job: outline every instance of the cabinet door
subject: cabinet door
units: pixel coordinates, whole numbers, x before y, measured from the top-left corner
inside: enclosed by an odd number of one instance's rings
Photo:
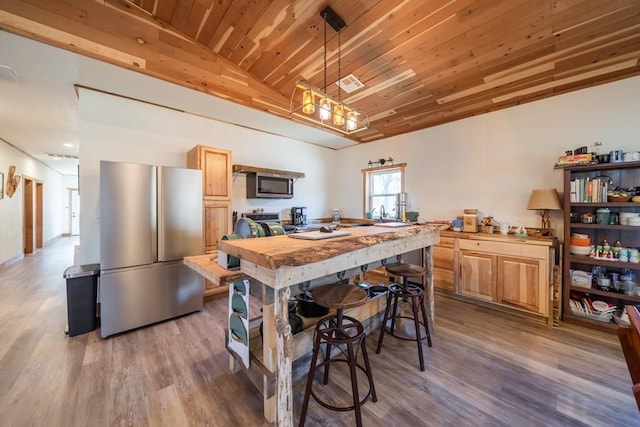
[[[223,235],[231,233],[231,202],[215,201],[209,201],[205,200],[204,205],[204,236],[205,252],[217,251],[218,244]]]
[[[203,172],[203,195],[205,199],[216,200],[231,200],[231,152],[224,150],[216,149],[209,147],[201,147],[201,168]]]
[[[434,287],[440,289],[451,291],[454,290],[455,251],[453,247],[448,247],[439,245],[433,246],[434,276]]]
[[[547,313],[546,295],[540,293],[547,288],[540,285],[545,282],[543,261],[531,259],[512,257],[498,257],[497,264],[497,298],[498,302],[514,306],[534,312],[546,315]]]
[[[494,272],[495,268],[496,257],[492,255],[467,251],[460,251],[460,294],[489,301],[494,301],[495,276]]]

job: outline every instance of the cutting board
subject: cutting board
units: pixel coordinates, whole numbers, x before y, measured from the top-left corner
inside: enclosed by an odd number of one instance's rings
[[[375,224],[376,226],[383,227],[388,227],[392,228],[403,227],[412,225],[411,223],[399,222],[388,222],[386,223],[381,223]]]
[[[347,231],[336,231],[329,233],[317,231],[310,231],[312,232],[294,233],[287,235],[291,238],[294,238],[312,240],[318,240],[339,237],[350,235],[351,233]]]

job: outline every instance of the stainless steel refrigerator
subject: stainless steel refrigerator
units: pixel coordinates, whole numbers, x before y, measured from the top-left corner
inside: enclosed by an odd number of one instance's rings
[[[203,254],[202,219],[202,176],[200,170],[154,166],[142,164],[100,161],[100,276],[101,336],[106,337],[114,334],[200,310],[203,306],[203,278],[183,264],[183,256]]]

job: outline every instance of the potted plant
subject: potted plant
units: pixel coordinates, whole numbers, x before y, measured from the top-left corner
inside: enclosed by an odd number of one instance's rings
[[[368,219],[373,219],[376,211],[377,209],[378,208],[374,207],[367,212],[366,217]]]

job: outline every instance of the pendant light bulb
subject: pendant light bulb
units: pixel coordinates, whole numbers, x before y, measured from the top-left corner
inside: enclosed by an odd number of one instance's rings
[[[344,108],[342,104],[337,104],[334,109],[333,121],[334,125],[339,126],[343,126],[345,121],[344,112]]]
[[[322,98],[319,103],[319,110],[320,119],[323,120],[329,120],[331,117],[331,108],[330,104],[329,99],[325,98]]]
[[[358,126],[358,122],[357,113],[354,111],[349,111],[347,114],[347,129],[348,131],[352,131],[356,130]]]
[[[308,114],[313,114],[315,111],[315,104],[314,95],[312,91],[310,90],[305,90],[303,93],[302,109],[303,113]]]

